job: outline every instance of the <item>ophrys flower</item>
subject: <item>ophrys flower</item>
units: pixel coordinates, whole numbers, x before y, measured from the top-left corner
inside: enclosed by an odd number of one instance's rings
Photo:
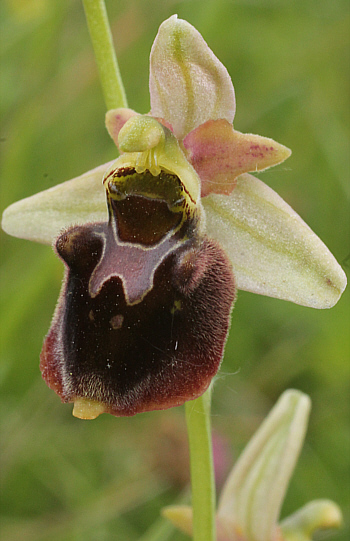
[[[263,183],[247,173],[279,163],[290,154],[289,150],[270,139],[235,131],[232,126],[235,110],[234,90],[227,71],[210,50],[198,32],[189,24],[173,16],[161,25],[151,52],[150,71],[151,113],[142,116],[129,109],[118,109],[107,112],[106,126],[122,154],[115,162],[101,166],[73,180],[14,204],[4,213],[3,228],[11,234],[54,245],[66,265],[66,276],[52,325],[43,348],[41,363],[44,378],[65,402],[75,402],[75,414],[86,418],[107,411],[117,415],[131,415],[142,411],[178,405],[203,393],[219,368],[224,348],[235,287],[319,308],[331,307],[337,301],[345,286],[345,275],[329,251],[294,211]]]

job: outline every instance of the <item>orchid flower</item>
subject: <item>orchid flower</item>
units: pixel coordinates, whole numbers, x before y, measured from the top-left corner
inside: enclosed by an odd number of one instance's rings
[[[106,126],[121,154],[116,161],[105,164],[74,179],[13,204],[4,212],[2,227],[11,235],[53,245],[66,267],[66,273],[55,315],[41,353],[41,368],[45,381],[66,402],[74,402],[74,416],[92,419],[104,411],[121,416],[179,405],[199,396],[207,389],[221,362],[236,289],[241,289],[317,308],[329,308],[337,302],[346,284],[345,274],[327,248],[292,209],[273,191],[248,172],[261,171],[284,160],[291,154],[287,148],[266,137],[240,133],[233,128],[235,109],[234,89],[227,70],[214,55],[198,32],[189,23],[172,16],[161,25],[150,55],[150,86],[151,112],[145,116],[127,108],[107,111]]]
[[[342,513],[336,504],[328,500],[317,500],[309,503],[304,507],[278,524],[279,515],[285,494],[304,441],[310,409],[310,400],[308,396],[296,390],[287,390],[280,398],[251,440],[231,472],[223,488],[218,504],[216,519],[218,541],[311,541],[314,532],[338,527],[342,524]],[[163,509],[163,514],[176,526],[187,534],[192,535],[192,508],[188,506],[170,506]]]

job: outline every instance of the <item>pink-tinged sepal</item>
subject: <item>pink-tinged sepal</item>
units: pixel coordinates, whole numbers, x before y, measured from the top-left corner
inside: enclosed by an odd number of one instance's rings
[[[152,47],[150,59],[150,82],[151,112],[152,116],[166,119],[172,126],[176,137],[181,140],[193,129],[210,119],[226,119],[232,124],[235,112],[235,99],[234,90],[231,79],[226,69],[213,53],[197,30],[187,22],[178,18],[174,15],[162,23]]]
[[[118,136],[121,129],[128,120],[132,117],[139,114],[131,109],[125,108],[119,108],[107,111],[105,118],[105,124],[108,132],[115,144],[118,148]]]
[[[245,172],[260,171],[280,163],[290,156],[291,152],[288,148],[268,138],[252,134],[243,134],[233,129],[232,125],[226,120],[209,120],[188,134],[183,142],[189,160],[201,179],[201,196],[203,197],[212,193],[229,195],[235,187],[237,177]]]
[[[122,280],[117,276],[108,277],[95,297],[90,292],[91,276],[103,253],[103,237],[107,235],[108,224],[93,224],[71,228],[57,240],[57,251],[66,263],[67,271],[53,325],[45,341],[41,357],[41,370],[48,385],[59,394],[64,402],[76,402],[75,414],[84,418],[96,417],[101,412],[130,416],[140,412],[177,406],[202,394],[219,368],[227,333],[234,294],[233,276],[226,255],[216,243],[206,238],[188,240],[167,256],[155,270],[152,288],[139,303],[131,305],[127,302]],[[136,247],[129,245],[130,252]]]

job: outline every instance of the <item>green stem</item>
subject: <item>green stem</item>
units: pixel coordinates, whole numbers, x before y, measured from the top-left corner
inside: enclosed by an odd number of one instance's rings
[[[114,47],[104,0],[83,0],[84,9],[97,63],[102,87],[107,110],[122,107],[127,107],[127,100],[119,69]]]
[[[210,418],[211,396],[210,388],[205,394],[195,400],[186,403],[186,418],[189,441],[190,453],[192,494],[193,520],[193,537],[194,541],[215,541],[216,537],[215,532],[215,486],[212,451],[211,428]]]

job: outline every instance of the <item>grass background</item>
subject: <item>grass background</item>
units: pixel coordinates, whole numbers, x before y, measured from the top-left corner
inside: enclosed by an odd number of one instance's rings
[[[1,353],[0,376],[1,388],[2,534],[5,541],[80,541],[141,540],[178,541],[186,539],[158,518],[160,507],[187,498],[188,460],[183,408],[119,419],[104,415],[90,423],[71,417],[71,405],[63,405],[41,380],[38,364],[42,340],[48,329],[60,286],[63,267],[49,248],[1,235]],[[269,136],[293,149],[293,156],[284,164],[259,176],[287,200],[329,247],[348,272],[349,268],[349,28],[349,8],[346,0],[187,0],[106,0],[130,107],[144,113],[149,110],[148,79],[148,55],[160,22],[174,13],[194,24],[231,74],[236,91],[237,107],[235,126],[238,130]],[[311,395],[313,406],[306,442],[282,509],[283,516],[314,498],[331,498],[342,506],[346,526],[331,539],[345,541],[350,535],[349,290],[331,311],[318,311],[242,292],[238,296],[222,369],[216,383],[213,406],[213,423],[216,436],[226,448],[220,463],[226,473],[269,409],[286,388],[295,387]],[[104,105],[80,0],[4,0],[0,6],[1,62],[1,209],[14,201],[77,175],[116,156],[115,148],[104,128]]]

